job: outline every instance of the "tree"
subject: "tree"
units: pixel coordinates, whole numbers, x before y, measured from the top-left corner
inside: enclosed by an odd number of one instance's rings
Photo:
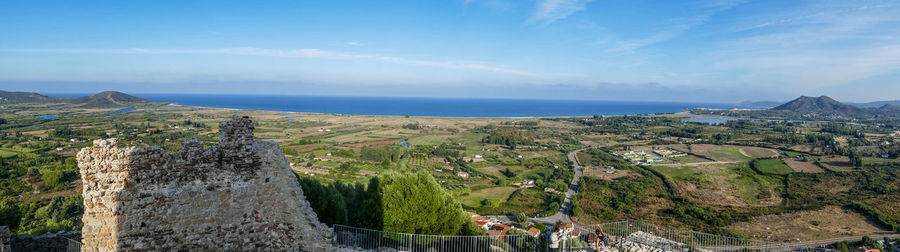
[[[841,252],[849,252],[850,250],[846,242],[838,242],[833,245],[836,251],[837,250]]]
[[[4,197],[0,202],[0,225],[7,226],[14,230],[18,227],[21,219],[20,214],[19,208],[15,199],[11,197]]]
[[[862,165],[862,159],[859,153],[855,151],[851,151],[849,154],[850,164],[852,167],[861,167]]]
[[[516,219],[516,223],[517,222],[524,225],[525,224],[527,224],[527,220],[528,218],[526,214],[520,212],[520,213],[515,214]]]
[[[450,194],[443,190],[429,173],[422,171],[403,174],[392,172],[387,172],[378,176],[380,180],[377,186],[377,193],[381,198],[381,203],[383,230],[394,232],[443,235],[472,234],[481,231],[471,221],[464,212],[460,204]]]
[[[547,229],[546,225],[545,225],[541,223],[537,223],[532,226],[534,227],[541,231],[542,232],[543,232],[547,231]]]
[[[338,182],[328,185],[324,185],[318,181],[310,178],[300,178],[300,183],[309,202],[321,221],[329,225],[340,224],[396,232],[451,235],[471,235],[484,233],[467,216],[458,202],[437,183],[431,175],[424,171],[416,173],[399,173],[388,171],[370,179],[367,186],[360,183],[347,184]]]

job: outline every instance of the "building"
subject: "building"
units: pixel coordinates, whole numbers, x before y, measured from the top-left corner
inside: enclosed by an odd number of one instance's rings
[[[487,230],[487,234],[493,236],[500,236],[502,237],[499,237],[499,241],[503,241],[503,235],[506,235],[509,230],[511,229],[510,226],[495,223]]]
[[[454,167],[452,166],[444,166],[443,169],[446,170],[453,171],[454,169]]]
[[[469,174],[465,172],[458,172],[456,175],[463,178],[468,178],[469,176]]]
[[[687,154],[679,151],[671,150],[667,149],[665,150],[660,150],[652,151],[656,154],[663,157],[667,158],[671,158],[687,156]]]
[[[528,234],[536,238],[539,236],[540,232],[540,230],[534,227],[530,227],[526,232]]]
[[[564,223],[560,223],[562,224],[558,227],[558,231],[560,234],[567,235],[574,231],[575,231],[574,224],[570,222],[566,222]]]
[[[479,215],[473,212],[467,212],[467,215],[469,215],[473,222],[479,227],[483,229],[488,230],[494,225],[494,221],[492,219],[485,217]]]

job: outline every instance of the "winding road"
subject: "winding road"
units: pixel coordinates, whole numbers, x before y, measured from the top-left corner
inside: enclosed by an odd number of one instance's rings
[[[573,213],[571,211],[571,205],[578,191],[578,185],[583,173],[583,166],[578,162],[576,154],[584,149],[578,149],[580,150],[573,151],[568,154],[568,159],[572,162],[575,173],[566,193],[565,198],[562,205],[557,213],[551,216],[536,218],[529,218],[528,221],[535,223],[541,223],[547,225],[554,225],[557,221],[566,222],[572,222],[571,217]]]

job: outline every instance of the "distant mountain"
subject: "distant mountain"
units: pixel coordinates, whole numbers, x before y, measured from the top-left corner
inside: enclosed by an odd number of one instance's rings
[[[867,117],[896,117],[900,116],[900,105],[884,102],[881,106],[875,107],[868,106],[866,107],[859,107],[839,102],[827,96],[813,97],[802,96],[794,100],[770,109],[773,111],[792,112],[802,114],[806,114],[828,116]],[[872,104],[879,103],[874,101]]]
[[[29,92],[9,92],[0,90],[0,104],[7,103],[34,103],[49,102],[57,100],[37,93]]]
[[[879,101],[864,103],[847,103],[847,104],[855,106],[862,108],[877,108],[881,107],[885,105],[900,105],[900,100],[893,100],[889,101]]]
[[[145,99],[114,91],[106,91],[93,95],[75,98],[57,98],[45,96],[37,93],[27,92],[14,92],[0,91],[0,104],[31,103],[68,103],[78,107],[87,108],[104,108],[125,107],[133,105],[135,103],[144,103],[149,101]]]
[[[827,96],[813,97],[801,96],[799,98],[773,108],[770,110],[789,111],[804,114],[836,115],[853,116],[868,114],[869,111],[839,102]]]
[[[72,99],[70,103],[76,104],[80,107],[98,108],[121,107],[128,106],[133,103],[149,102],[145,99],[133,96],[124,93],[113,91],[105,91],[94,95],[81,97]]]

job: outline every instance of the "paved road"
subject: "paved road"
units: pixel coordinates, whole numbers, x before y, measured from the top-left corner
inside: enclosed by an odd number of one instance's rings
[[[546,225],[554,225],[557,221],[568,222],[572,222],[571,217],[572,214],[571,209],[571,203],[574,199],[578,191],[578,185],[583,173],[583,166],[578,162],[576,154],[584,149],[573,151],[568,154],[568,159],[572,162],[575,173],[573,178],[565,195],[564,201],[559,211],[555,215],[539,218],[530,218],[529,221],[535,223],[542,223]]]

